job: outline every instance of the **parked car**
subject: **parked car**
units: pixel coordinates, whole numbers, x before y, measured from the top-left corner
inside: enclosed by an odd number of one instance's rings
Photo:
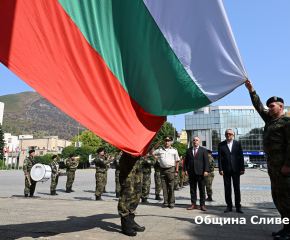
[[[263,168],[267,169],[267,164],[263,164],[263,166],[262,164]]]
[[[258,165],[254,163],[250,162],[247,163],[249,168],[254,168],[254,169],[258,168]]]

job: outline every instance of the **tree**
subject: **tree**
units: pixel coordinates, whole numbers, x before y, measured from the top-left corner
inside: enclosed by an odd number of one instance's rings
[[[112,155],[117,155],[118,153],[118,148],[117,148],[111,144],[102,139],[101,140],[101,146],[99,146],[105,149],[105,153],[108,154],[110,153]]]
[[[4,155],[3,150],[5,146],[4,136],[4,132],[1,123],[0,125],[0,160],[5,161],[5,153]]]
[[[156,138],[155,138],[150,147],[150,149],[156,145],[159,141],[163,141],[161,142],[161,146],[164,145],[164,141],[163,139],[165,135],[172,135],[170,136],[174,137],[174,126],[173,128],[172,123],[166,122],[162,125],[162,126],[157,134]],[[175,135],[177,138],[177,131],[175,131]]]
[[[34,157],[36,161],[36,162],[45,164],[49,165],[50,163],[51,161],[52,163],[52,156],[56,154],[46,154],[42,156],[36,156]],[[57,155],[57,161],[61,160],[60,159],[59,155],[58,157]]]
[[[188,147],[187,144],[182,143],[177,141],[176,141],[171,145],[176,148],[179,154],[185,157],[186,151]]]
[[[83,146],[76,148],[75,153],[74,153],[76,156],[80,156],[81,157],[80,162],[85,163],[85,162],[89,162],[89,155],[92,154],[92,158],[94,158],[96,151],[94,147],[83,145],[85,146]]]
[[[69,158],[70,154],[75,154],[76,150],[76,148],[72,145],[70,146],[66,146],[68,147],[63,148],[62,153],[62,157],[65,158]]]
[[[92,147],[96,150],[100,147],[102,143],[102,139],[92,132],[88,130],[86,130],[81,133],[80,132],[79,138],[79,142],[82,142],[82,146],[84,145]],[[71,139],[73,145],[75,145],[75,141],[76,143],[78,140],[78,134]]]

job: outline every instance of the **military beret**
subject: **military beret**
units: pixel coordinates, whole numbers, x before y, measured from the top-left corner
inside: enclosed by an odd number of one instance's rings
[[[274,102],[280,102],[284,104],[284,100],[281,98],[275,96],[270,98],[269,98],[266,103],[267,106],[270,106],[268,105]]]
[[[212,154],[212,151],[208,149],[207,150],[208,153]]]
[[[57,158],[57,155],[53,155],[52,158],[53,159]]]
[[[70,158],[75,156],[75,154],[70,154]]]
[[[105,150],[105,149],[101,147],[101,149],[100,147],[97,151],[97,153],[99,153]]]
[[[172,141],[173,140],[172,136],[168,135],[165,135],[163,139],[165,141]]]
[[[30,149],[29,154],[33,152],[35,152],[35,150],[31,150]]]

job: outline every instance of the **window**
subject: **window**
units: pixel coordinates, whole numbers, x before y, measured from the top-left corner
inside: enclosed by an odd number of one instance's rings
[[[206,135],[206,131],[204,130],[202,130],[202,135],[206,136],[204,135]]]
[[[43,151],[40,151],[40,155],[43,155]]]
[[[199,114],[204,114],[204,111],[199,111]]]
[[[220,111],[218,110],[212,110],[212,113],[218,113]]]
[[[42,148],[45,149],[45,147]]]
[[[202,141],[202,146],[205,147],[206,147],[206,141]]]
[[[193,134],[194,136],[198,136],[198,131],[194,131]]]
[[[215,124],[219,124],[219,118],[214,118],[214,122]]]

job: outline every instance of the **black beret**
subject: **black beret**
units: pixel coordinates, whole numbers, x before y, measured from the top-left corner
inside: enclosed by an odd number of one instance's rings
[[[274,102],[280,102],[284,104],[284,100],[282,98],[276,97],[275,96],[270,98],[269,98],[266,103],[266,104],[268,108],[269,104],[273,103]]]
[[[97,153],[99,153],[105,150],[105,149],[101,147],[101,149],[100,147],[97,151]]]
[[[70,158],[75,156],[75,154],[70,154]]]
[[[53,159],[57,158],[57,155],[53,155],[52,158]]]
[[[167,140],[172,141],[173,140],[172,136],[168,135],[165,135],[163,139],[165,142]]]
[[[212,154],[212,151],[208,149],[207,150],[208,153]]]
[[[30,149],[29,154],[33,152],[35,152],[35,150],[31,150]]]

